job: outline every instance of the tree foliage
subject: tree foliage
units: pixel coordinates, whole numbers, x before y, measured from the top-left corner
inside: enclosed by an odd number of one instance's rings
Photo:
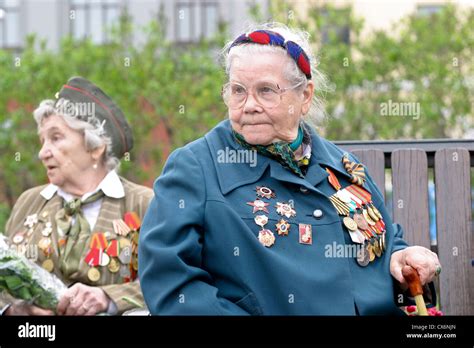
[[[142,28],[133,28],[126,12],[118,25],[112,29],[111,41],[105,45],[97,45],[88,40],[76,40],[66,36],[57,51],[46,50],[46,44],[33,36],[29,37],[21,54],[0,49],[0,226],[3,226],[13,204],[20,193],[29,188],[47,182],[45,172],[37,156],[39,149],[36,126],[31,113],[42,99],[51,99],[70,76],[81,75],[101,86],[120,105],[133,128],[135,143],[129,161],[122,161],[122,174],[135,182],[150,183],[160,172],[169,151],[201,136],[226,116],[226,109],[220,98],[220,90],[225,78],[221,68],[216,62],[216,56],[226,37],[226,29],[223,25],[214,41],[202,41],[195,45],[175,45],[165,39],[166,18],[151,23]],[[461,137],[474,127],[473,104],[474,74],[474,12],[447,6],[441,13],[428,17],[410,16],[395,24],[390,32],[375,31],[369,35],[363,33],[363,20],[354,17],[349,8],[343,11],[327,8],[312,7],[303,18],[284,1],[274,1],[270,10],[274,19],[310,31],[319,60],[319,67],[328,77],[334,92],[327,94],[327,118],[319,130],[330,139],[376,139]],[[420,108],[419,118],[382,116],[381,107],[390,101],[396,103],[417,103]],[[141,44],[133,43],[133,30],[144,30],[147,39]],[[350,30],[350,44],[341,42],[339,28],[346,25]],[[169,137],[169,145],[156,135],[159,124],[161,134]],[[258,8],[254,8],[252,15],[259,18]]]

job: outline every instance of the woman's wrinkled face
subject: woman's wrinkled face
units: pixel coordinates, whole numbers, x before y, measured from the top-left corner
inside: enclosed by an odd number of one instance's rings
[[[51,115],[43,119],[39,129],[39,138],[42,146],[39,152],[39,157],[43,164],[47,170],[47,175],[51,183],[67,190],[68,187],[73,186],[78,182],[86,171],[90,171],[94,163],[91,153],[86,150],[84,141],[84,137],[82,133],[69,127],[61,116]]]
[[[230,81],[245,86],[248,92],[248,97],[244,105],[239,109],[229,109],[229,119],[234,130],[242,135],[249,144],[256,145],[267,145],[276,141],[292,142],[297,136],[299,123],[302,116],[308,112],[311,102],[313,86],[311,81],[308,85],[302,92],[301,88],[288,90],[281,95],[281,101],[279,105],[272,108],[264,107],[255,98],[255,87],[267,84],[278,85],[281,89],[292,87],[290,83],[284,76],[283,72],[286,65],[291,58],[285,55],[266,53],[253,56],[234,57],[228,77]]]

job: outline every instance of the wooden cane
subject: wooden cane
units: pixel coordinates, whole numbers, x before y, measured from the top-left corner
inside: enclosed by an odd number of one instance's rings
[[[408,284],[411,295],[415,298],[416,305],[418,312],[419,316],[426,316],[428,315],[425,303],[423,297],[423,292],[419,276],[416,270],[412,267],[407,265],[402,268],[402,274]]]

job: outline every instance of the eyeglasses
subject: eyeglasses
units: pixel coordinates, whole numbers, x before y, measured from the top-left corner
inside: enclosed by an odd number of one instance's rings
[[[281,95],[287,91],[297,88],[305,82],[303,81],[291,87],[284,88],[280,88],[278,84],[266,83],[260,83],[253,87],[253,94],[258,104],[266,108],[276,108],[281,102]],[[241,109],[247,101],[249,93],[246,87],[236,82],[229,82],[223,86],[221,93],[225,104],[231,109]]]

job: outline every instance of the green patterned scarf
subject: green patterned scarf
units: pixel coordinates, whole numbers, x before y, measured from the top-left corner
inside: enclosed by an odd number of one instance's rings
[[[296,160],[294,151],[298,149],[301,144],[311,147],[311,138],[309,133],[303,123],[300,124],[299,130],[297,139],[293,143],[289,143],[281,141],[273,143],[269,145],[252,145],[247,143],[242,135],[232,130],[234,137],[239,144],[246,149],[256,151],[261,154],[275,160],[302,178],[304,178],[309,164],[310,156],[304,156],[301,160]]]
[[[91,232],[91,228],[88,222],[84,216],[81,207],[87,204],[92,203],[104,197],[104,193],[100,190],[98,192],[92,195],[83,201],[79,198],[64,203],[63,208],[58,211],[55,216],[56,223],[59,228],[66,239],[66,243],[59,248],[59,258],[60,270],[67,278],[69,277],[78,270],[82,254],[87,247],[86,243],[90,236]],[[72,217],[76,218],[74,224],[72,224]]]

